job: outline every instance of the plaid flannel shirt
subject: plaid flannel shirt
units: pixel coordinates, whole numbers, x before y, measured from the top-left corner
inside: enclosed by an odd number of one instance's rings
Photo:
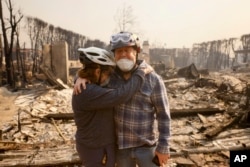
[[[145,76],[145,79],[143,84],[139,91],[127,102],[119,105],[115,107],[115,117],[117,141],[119,149],[123,149],[127,148],[138,147],[146,144],[150,145],[157,144],[156,150],[162,153],[169,153],[170,124],[171,122],[169,103],[165,86],[162,78],[153,71]],[[125,82],[118,74],[113,76],[112,87],[116,87]],[[147,66],[146,62],[142,62],[139,66]]]

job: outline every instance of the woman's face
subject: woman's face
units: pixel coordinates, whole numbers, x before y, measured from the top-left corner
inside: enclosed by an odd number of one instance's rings
[[[111,71],[101,71],[101,69],[100,68],[96,69],[96,73],[95,71],[96,78],[98,78],[100,86],[101,85],[105,83],[108,83],[109,82],[110,74],[111,76]]]

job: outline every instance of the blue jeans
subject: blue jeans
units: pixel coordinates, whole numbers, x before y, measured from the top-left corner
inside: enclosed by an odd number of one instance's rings
[[[151,146],[153,147],[138,147],[125,149],[121,149],[117,150],[116,158],[117,164],[118,167],[136,167],[136,163],[139,167],[157,167],[152,161],[153,158],[155,154],[154,151],[155,153],[156,146]]]

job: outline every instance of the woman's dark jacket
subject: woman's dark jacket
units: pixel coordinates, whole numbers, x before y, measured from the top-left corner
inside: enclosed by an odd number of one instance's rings
[[[72,106],[74,114],[74,118],[76,125],[77,129],[75,137],[78,144],[82,144],[90,148],[95,148],[103,146],[108,144],[115,143],[115,132],[113,111],[113,107],[118,104],[123,103],[129,100],[135,93],[140,87],[143,81],[144,75],[142,71],[137,70],[136,75],[134,75],[123,85],[116,89],[105,88],[95,84],[87,84],[85,89],[80,94],[72,96]]]

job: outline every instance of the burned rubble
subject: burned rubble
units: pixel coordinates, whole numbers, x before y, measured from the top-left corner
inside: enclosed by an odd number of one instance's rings
[[[172,135],[170,143],[171,149],[171,157],[169,161],[169,166],[183,166],[198,167],[219,166],[224,167],[229,166],[229,150],[235,150],[250,149],[250,117],[249,113],[250,91],[250,76],[249,72],[226,71],[214,72],[209,72],[205,70],[198,71],[195,66],[191,65],[182,69],[168,69],[163,74],[164,82],[167,88],[170,103],[170,107],[172,119],[171,133]],[[27,90],[23,90],[15,100],[15,104],[18,108],[15,115],[11,121],[6,122],[0,129],[0,166],[77,166],[80,162],[74,146],[74,135],[76,128],[73,119],[73,114],[71,106],[72,87],[58,87],[41,84],[39,86]]]

